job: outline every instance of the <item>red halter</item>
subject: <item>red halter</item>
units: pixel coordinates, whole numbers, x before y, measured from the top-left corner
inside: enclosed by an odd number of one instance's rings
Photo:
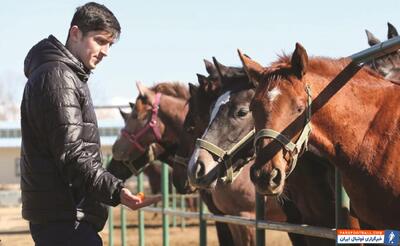
[[[161,93],[157,93],[155,97],[155,100],[152,106],[152,115],[150,121],[147,122],[145,126],[136,133],[129,133],[124,127],[121,131],[122,136],[126,137],[132,144],[134,148],[136,148],[143,153],[144,151],[145,153],[145,149],[139,142],[140,138],[149,130],[151,129],[157,141],[161,141],[161,134],[159,128],[157,128],[157,117],[159,108]]]

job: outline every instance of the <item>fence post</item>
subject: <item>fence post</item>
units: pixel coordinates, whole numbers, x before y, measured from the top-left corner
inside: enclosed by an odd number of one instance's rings
[[[176,207],[177,200],[176,195],[176,191],[174,186],[172,186],[172,209],[175,210],[176,210],[176,209],[177,205]],[[173,222],[172,224],[173,226],[175,228],[177,224],[176,217],[174,214],[172,218]]]
[[[183,195],[181,195],[180,198],[180,206],[182,211],[184,212],[186,211],[185,206],[185,201],[186,197]],[[181,229],[184,229],[185,227],[185,217],[181,217]]]
[[[113,208],[112,206],[108,206],[108,240],[109,246],[113,246],[114,244],[114,223]],[[112,158],[112,157],[109,153],[103,160],[103,167],[106,168],[109,164]]]
[[[144,211],[140,210],[138,210],[138,214],[139,228],[138,232],[139,234],[139,246],[144,246],[145,244],[144,224]],[[137,182],[137,191],[139,192],[143,192],[143,174],[142,172],[138,175]]]
[[[346,218],[346,214],[350,213],[350,200],[345,190],[342,185],[340,172],[339,171],[337,167],[335,169],[335,189],[336,197],[335,210],[335,214],[336,228],[338,229],[349,228],[348,220]]]
[[[205,246],[207,243],[207,230],[206,219],[205,221],[203,217],[204,211],[204,205],[202,200],[200,199],[198,199],[199,215],[200,236],[200,246]]]
[[[126,245],[126,211],[124,206],[122,204],[120,207],[120,216],[121,224],[120,222],[121,230],[121,245],[124,246]]]
[[[162,200],[163,212],[162,216],[163,230],[163,246],[168,246],[169,244],[169,221],[168,214],[167,216],[163,211],[169,207],[169,196],[168,192],[169,184],[168,177],[169,179],[168,172],[168,167],[166,163],[162,163],[162,197],[163,195]]]
[[[262,220],[260,221],[264,220],[265,210],[265,197],[262,195],[256,192],[256,245],[259,246],[264,246],[265,244],[265,230],[263,229],[257,229],[258,221]]]
[[[108,219],[108,230],[109,234],[108,236],[109,246],[113,246],[114,244],[114,236],[113,238],[114,230],[113,211],[113,207],[111,206],[109,206],[108,209],[109,214]]]

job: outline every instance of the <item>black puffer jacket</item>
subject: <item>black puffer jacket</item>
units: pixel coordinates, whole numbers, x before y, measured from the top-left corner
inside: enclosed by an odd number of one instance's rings
[[[28,80],[25,87],[21,108],[21,125],[22,133],[21,166],[22,216],[33,223],[44,223],[56,221],[84,220],[94,225],[97,230],[101,230],[107,218],[107,208],[102,203],[114,206],[120,203],[119,194],[123,182],[102,168],[100,152],[100,143],[96,117],[87,83],[90,71],[86,70],[81,62],[76,59],[55,37],[50,36],[34,46],[29,52],[25,60],[24,72]]]

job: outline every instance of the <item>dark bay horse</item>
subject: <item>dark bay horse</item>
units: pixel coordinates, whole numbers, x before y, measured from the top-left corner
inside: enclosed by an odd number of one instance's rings
[[[199,87],[194,87],[190,90],[191,96],[189,102],[189,110],[184,123],[184,128],[192,136],[182,135],[180,142],[185,144],[180,145],[177,152],[182,156],[186,157],[192,153],[195,147],[195,140],[202,135],[203,131],[207,128],[210,108],[221,94],[221,75],[215,81],[215,76],[212,71],[216,72],[218,67],[219,73],[227,75],[234,76],[241,74],[243,77],[247,77],[242,68],[231,67],[227,67],[214,60],[217,65],[211,70],[211,66],[207,71],[212,73],[208,77],[200,75],[198,76],[199,82]],[[243,168],[233,183],[225,184],[221,182],[215,184],[215,189],[208,190],[207,187],[200,187],[202,192],[210,192],[213,200],[218,209],[225,214],[241,216],[249,218],[254,218],[255,214],[255,190],[249,179],[249,168],[251,164]],[[255,245],[254,229],[249,227],[231,224],[233,225],[229,225],[236,245]],[[277,203],[272,200],[267,201],[266,218],[276,221],[286,221],[286,217]],[[305,245],[303,237],[295,234],[291,235],[294,245]],[[187,170],[187,163],[179,164],[174,164],[174,174],[176,169]],[[187,183],[180,183],[184,190]],[[290,216],[296,216],[293,212]]]
[[[169,160],[165,163],[172,164],[173,160],[169,158],[174,156],[175,152],[173,146],[179,145],[179,137],[182,133],[182,125],[187,112],[189,93],[186,86],[176,83],[160,83],[150,89],[138,83],[139,95],[135,104],[135,109],[125,122],[125,127],[121,132],[121,134],[113,146],[113,154],[120,160],[136,159],[143,154],[150,144],[158,143],[164,148],[170,150],[162,155],[167,155]],[[220,245],[233,245],[233,240],[230,231],[225,223],[216,222],[217,233]],[[215,206],[211,196],[207,193],[201,191],[200,195],[210,211],[215,214],[222,214]],[[183,177],[186,179],[186,172]],[[157,155],[154,159],[158,159]]]
[[[366,64],[382,75],[386,79],[393,81],[400,84],[400,49],[391,53],[378,58],[371,61]],[[373,35],[370,31],[366,30],[368,42],[370,46],[376,45],[381,43],[381,41]],[[390,22],[387,23],[388,27],[387,38],[390,39],[399,35],[396,29]]]
[[[287,216],[287,222],[298,224],[306,224],[331,228],[335,227],[334,169],[326,161],[308,152],[304,157],[298,161],[302,163],[289,179],[282,206]],[[241,72],[231,73],[226,72],[221,74],[223,88],[220,97],[211,111],[214,118],[209,123],[201,139],[226,151],[230,150],[254,130],[254,121],[249,107],[255,93],[255,89],[242,68]],[[227,177],[227,157],[234,171],[242,170],[243,174],[239,174],[231,185],[231,190],[239,190],[236,186],[240,187],[241,193],[246,194],[248,198],[255,201],[254,188],[249,179],[249,170],[254,161],[248,161],[254,155],[252,136],[251,141],[244,142],[242,150],[231,156],[220,156],[206,146],[197,146],[197,160],[192,158],[189,169],[195,172],[191,174],[191,182],[196,186],[203,189],[223,189],[225,196],[220,202],[227,204],[231,203],[225,197],[230,194],[226,184],[221,181],[221,177]],[[306,245],[335,245],[334,240],[313,237],[304,237]],[[299,245],[299,237],[292,244]],[[310,175],[316,178],[310,180]],[[204,99],[199,101],[204,103]]]
[[[304,147],[309,147],[311,152],[329,159],[339,170],[342,176],[344,186],[350,198],[352,207],[361,220],[379,229],[400,229],[400,166],[397,162],[400,155],[400,109],[398,105],[400,86],[382,78],[379,74],[369,69],[362,69],[345,84],[337,76],[349,63],[349,59],[332,59],[320,57],[308,58],[307,52],[300,44],[296,44],[296,48],[291,57],[284,56],[270,66],[264,67],[238,52],[249,77],[257,86],[256,93],[251,105],[257,133],[256,137],[257,153],[256,161],[251,171],[251,178],[260,193],[272,196],[282,194],[287,174],[295,165],[296,156],[304,151]]]

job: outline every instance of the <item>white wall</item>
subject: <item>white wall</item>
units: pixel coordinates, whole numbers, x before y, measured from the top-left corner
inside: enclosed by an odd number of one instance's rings
[[[17,158],[19,162],[20,150],[20,148],[0,148],[0,184],[19,184],[20,180],[20,177],[16,174],[19,174],[19,166],[17,166],[16,162]]]
[[[20,182],[20,176],[18,176],[19,172],[19,166],[16,166],[16,160],[19,160],[20,154],[20,149],[19,147],[11,148],[12,147],[8,148],[1,147],[0,150],[0,184],[19,184]],[[104,158],[108,155],[112,153],[111,146],[107,145],[109,146],[103,146],[102,149],[103,156]]]

